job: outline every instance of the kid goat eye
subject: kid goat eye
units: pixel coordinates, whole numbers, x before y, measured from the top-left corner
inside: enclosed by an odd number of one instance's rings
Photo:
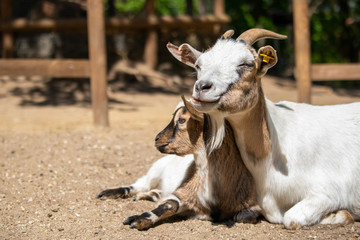
[[[185,123],[186,119],[183,118],[179,118],[178,122],[181,124]]]

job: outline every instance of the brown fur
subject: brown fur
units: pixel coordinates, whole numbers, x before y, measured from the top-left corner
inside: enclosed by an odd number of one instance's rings
[[[240,222],[255,222],[260,213],[261,209],[256,203],[256,194],[254,181],[251,175],[243,163],[236,145],[233,133],[229,123],[226,121],[225,138],[221,147],[209,153],[206,147],[206,143],[208,139],[211,125],[207,116],[197,112],[184,100],[185,104],[189,108],[183,107],[179,108],[174,114],[173,118],[167,127],[156,136],[156,147],[163,153],[183,155],[193,153],[195,158],[194,164],[190,166],[182,183],[172,195],[179,200],[168,199],[164,201],[156,208],[149,212],[129,217],[123,223],[129,225],[133,228],[142,229],[146,229],[152,226],[160,220],[180,213],[184,213],[215,221],[223,221],[232,220]],[[209,198],[205,198],[207,189],[210,189]]]
[[[223,220],[231,218],[237,213],[254,205],[255,205],[255,189],[252,177],[242,161],[236,145],[232,130],[228,122],[226,125],[226,136],[221,147],[206,155],[206,160],[199,156],[195,157],[196,171],[191,179],[174,192],[183,202],[189,208],[200,214],[209,214],[217,220]],[[185,123],[179,124],[174,122],[161,132],[157,138],[156,145],[158,147],[167,144],[166,148],[161,148],[162,152],[171,154],[176,153],[188,154],[193,153],[195,154],[200,150],[206,151],[205,144],[207,140],[206,131],[204,137],[203,128],[208,132],[210,126],[207,119],[197,120],[183,107],[176,112],[173,119],[186,119]],[[197,193],[199,190],[204,192],[204,188],[205,178],[211,179],[209,183],[213,192],[212,199],[215,203],[211,202],[206,206],[202,206]],[[209,172],[204,174],[204,168]],[[174,131],[176,132],[175,137],[169,138],[174,135]],[[196,138],[196,142],[190,140]],[[186,122],[186,127],[183,126]]]

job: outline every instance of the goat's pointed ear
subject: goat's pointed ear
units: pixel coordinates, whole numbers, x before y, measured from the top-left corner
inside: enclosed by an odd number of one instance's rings
[[[276,50],[272,47],[268,45],[268,46],[261,47],[258,51],[258,59],[260,68],[259,69],[259,73],[261,76],[265,75],[268,70],[276,64],[278,60],[276,52]]]
[[[191,67],[195,68],[195,63],[198,58],[202,53],[194,48],[188,44],[186,43],[179,46],[181,47],[178,47],[174,45],[169,42],[167,45],[167,48],[174,57],[178,60]]]
[[[181,97],[184,103],[185,107],[190,114],[192,118],[193,118],[198,121],[202,121],[204,117],[203,114],[204,113],[199,112],[194,108],[190,102],[190,101],[185,99],[184,95],[181,96]]]

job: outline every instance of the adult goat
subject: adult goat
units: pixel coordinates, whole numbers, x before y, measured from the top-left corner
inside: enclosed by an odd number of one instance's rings
[[[257,53],[251,45],[262,38],[283,39],[287,37],[264,29],[251,29],[241,34],[236,40],[231,38],[233,31],[229,30],[215,44],[212,48],[203,53],[196,50],[188,44],[183,44],[179,47],[168,43],[167,47],[174,57],[197,70],[197,80],[194,86],[191,103],[199,111],[209,114],[214,121],[212,136],[212,150],[220,146],[224,135],[225,120],[229,121],[234,131],[237,145],[244,162],[255,179],[258,201],[267,220],[273,223],[283,223],[287,229],[296,229],[306,225],[312,225],[317,223],[342,224],[350,223],[360,218],[360,103],[326,106],[316,106],[285,101],[274,103],[265,97],[261,85],[261,79],[269,69],[277,63],[276,51],[270,46],[261,47]]]

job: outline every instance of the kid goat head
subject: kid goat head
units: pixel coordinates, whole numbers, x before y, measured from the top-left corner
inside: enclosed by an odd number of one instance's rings
[[[155,141],[155,145],[160,152],[170,154],[176,154],[181,156],[194,153],[201,145],[202,135],[204,123],[204,114],[197,112],[191,104],[182,96],[183,104],[177,108],[173,115],[173,117],[169,124],[156,136]]]
[[[166,44],[168,49],[176,59],[196,69],[197,73],[197,80],[193,89],[192,104],[198,111],[210,113],[213,111],[218,111],[229,114],[246,110],[252,107],[259,100],[259,89],[261,86],[260,79],[267,71],[277,63],[277,58],[276,51],[270,46],[266,46],[259,49],[257,53],[252,46],[256,41],[264,38],[285,39],[286,36],[262,29],[251,29],[241,34],[236,40],[231,38],[234,32],[233,30],[226,31],[212,48],[203,53],[198,51],[186,43],[178,47],[170,43]]]

